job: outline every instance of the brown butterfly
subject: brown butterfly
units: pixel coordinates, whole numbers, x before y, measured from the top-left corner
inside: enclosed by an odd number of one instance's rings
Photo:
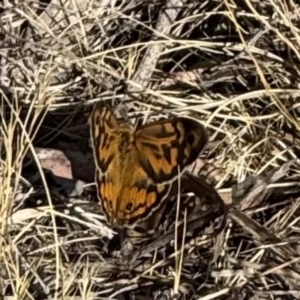
[[[204,126],[194,120],[186,118],[177,118],[150,123],[139,127],[134,131],[132,126],[127,122],[119,122],[111,109],[98,103],[93,111],[90,122],[92,142],[96,167],[96,178],[98,197],[101,201],[102,209],[108,221],[112,226],[120,226],[124,225],[131,226],[146,219],[156,211],[168,196],[172,183],[186,167],[196,160],[208,139],[207,132]]]

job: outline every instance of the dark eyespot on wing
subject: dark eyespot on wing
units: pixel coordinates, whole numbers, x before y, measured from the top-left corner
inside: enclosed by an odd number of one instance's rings
[[[133,207],[133,201],[132,201],[128,203],[127,203],[126,207],[126,211],[129,213],[130,213]]]
[[[135,191],[130,193],[133,198],[129,200],[126,204],[124,208],[125,214],[118,216],[130,224],[134,223],[138,220],[145,217],[149,214],[151,209],[160,204],[157,197],[157,192],[156,185],[148,182],[150,180],[144,180],[135,185],[130,188],[130,191]]]
[[[130,213],[130,218],[128,219],[128,223],[131,224],[135,223],[137,220],[140,221],[147,219],[149,215],[158,209],[163,204],[169,193],[171,185],[165,184],[167,185],[158,185],[150,184],[147,189],[147,198],[145,202],[143,202],[137,203]],[[151,200],[153,201],[148,201]]]
[[[189,133],[186,138],[187,143],[189,144],[193,144],[195,140],[194,134],[193,133]]]

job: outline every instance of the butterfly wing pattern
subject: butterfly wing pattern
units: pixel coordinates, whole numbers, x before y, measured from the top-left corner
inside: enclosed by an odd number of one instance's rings
[[[125,122],[119,122],[110,108],[98,104],[92,113],[91,122],[91,134],[96,166],[96,179],[98,195],[106,218],[113,226],[133,225],[148,218],[164,201],[168,196],[172,183],[185,168],[195,161],[208,141],[208,136],[205,127],[195,120],[184,118],[177,118],[150,123],[142,126],[134,131],[130,124]]]

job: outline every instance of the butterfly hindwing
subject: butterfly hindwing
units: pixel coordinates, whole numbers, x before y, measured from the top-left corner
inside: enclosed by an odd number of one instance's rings
[[[139,164],[139,160],[136,160],[134,169],[131,168],[132,164],[128,164],[128,169],[131,169],[131,172],[125,172],[131,176],[124,177],[124,181],[122,183],[122,188],[119,197],[117,212],[117,218],[121,223],[125,223],[129,225],[145,220],[151,214],[160,206],[168,195],[170,185],[166,184],[157,185],[153,180],[144,170],[143,166]]]

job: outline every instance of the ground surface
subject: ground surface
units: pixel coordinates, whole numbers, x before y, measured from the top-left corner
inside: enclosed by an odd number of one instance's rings
[[[300,7],[296,1],[200,1],[200,5],[193,1],[87,1],[75,0],[64,3],[57,1],[32,2],[27,0],[20,2],[4,2],[0,7],[1,178],[0,289],[7,299],[167,299],[174,295],[182,299],[299,299],[300,282],[299,247],[299,189],[300,105],[300,37],[299,33]],[[175,243],[171,241],[152,246],[164,233],[143,243],[143,247],[154,246],[138,256],[139,265],[121,267],[113,255],[118,249],[118,243],[107,243],[115,235],[105,224],[93,188],[80,182],[92,183],[95,166],[90,146],[88,121],[93,105],[100,101],[110,103],[118,113],[124,109],[128,118],[138,124],[176,116],[189,116],[199,120],[209,131],[209,142],[198,161],[195,176],[200,172],[217,191],[227,206],[228,212],[225,226],[217,238],[204,237],[205,225],[213,231],[218,226],[203,222],[201,229],[186,232]],[[221,217],[215,210],[211,220]]]

